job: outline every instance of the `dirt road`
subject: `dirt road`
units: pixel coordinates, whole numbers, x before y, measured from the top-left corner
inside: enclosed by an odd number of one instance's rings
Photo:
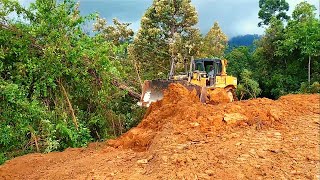
[[[312,95],[290,95],[282,97],[276,101],[264,98],[216,105],[206,105],[199,103],[194,92],[190,92],[179,86],[170,86],[163,100],[151,106],[143,121],[136,127],[117,139],[102,143],[91,143],[88,148],[67,149],[63,152],[44,154],[30,154],[10,160],[0,167],[0,179],[274,179],[319,179],[320,157],[319,153],[320,107],[320,98],[318,94]]]

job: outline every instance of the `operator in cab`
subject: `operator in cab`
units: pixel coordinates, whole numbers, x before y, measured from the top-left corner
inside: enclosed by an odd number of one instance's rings
[[[214,74],[215,74],[213,66],[211,65],[208,73],[209,81],[209,85],[212,86],[214,82]]]
[[[215,73],[214,74],[214,69],[212,65],[211,65],[208,73],[208,77],[211,78],[213,77]]]

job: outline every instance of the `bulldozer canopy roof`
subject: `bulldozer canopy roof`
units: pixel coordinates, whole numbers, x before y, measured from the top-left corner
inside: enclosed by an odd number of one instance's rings
[[[221,59],[215,58],[205,58],[203,59],[195,59],[194,61],[195,63],[202,62],[210,62],[221,63]]]
[[[209,59],[211,58],[207,58],[205,59],[198,59],[194,60],[193,68],[193,72],[195,70],[202,71],[208,73],[210,70],[211,72],[211,68],[212,66],[215,70],[216,68],[216,73],[220,73],[221,71],[221,59],[213,58]]]

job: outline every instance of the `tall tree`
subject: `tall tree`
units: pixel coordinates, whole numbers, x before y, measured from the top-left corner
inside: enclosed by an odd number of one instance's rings
[[[259,5],[260,9],[258,15],[259,17],[262,21],[258,23],[259,28],[260,27],[263,25],[269,25],[270,21],[273,15],[274,16],[280,20],[287,20],[290,18],[286,13],[289,9],[289,4],[284,0],[259,0]]]
[[[107,25],[107,20],[98,16],[96,17],[96,21],[94,24],[94,28],[93,30],[95,31],[104,38],[106,39],[106,41],[112,42],[116,45],[124,44],[125,43],[129,43],[133,40],[133,36],[134,34],[133,30],[129,28],[130,24],[131,23],[123,23],[118,20],[119,19],[114,18],[113,21],[113,25]]]
[[[275,66],[283,68],[285,68],[285,66],[286,62],[281,61],[275,52],[276,52],[277,49],[280,42],[284,40],[284,32],[285,28],[283,22],[273,17],[271,19],[269,27],[265,30],[265,34],[260,40],[256,42],[257,46],[255,53],[265,60],[269,62],[267,63],[262,63],[262,68],[263,66],[267,66],[269,67],[264,67],[268,69]]]
[[[276,98],[286,93],[290,89],[292,88],[292,84],[297,84],[296,81],[291,80],[292,78],[286,72],[288,68],[289,64],[289,60],[284,56],[282,56],[276,52],[279,46],[284,39],[284,29],[285,31],[284,23],[272,16],[269,27],[266,29],[265,34],[260,40],[256,42],[257,47],[253,55],[254,58],[258,66],[253,75],[259,74],[259,83],[263,89],[262,95],[272,98]],[[291,71],[293,77],[297,77],[295,75],[296,71]]]
[[[320,55],[320,20],[316,18],[316,12],[315,14],[316,8],[312,5],[306,2],[302,2],[298,4],[293,12],[293,20],[289,21],[288,25],[286,29],[285,36],[286,37],[282,44],[284,46],[280,50],[284,55],[288,55],[288,53],[298,52],[302,55],[301,59],[307,59],[308,79],[309,84],[311,80],[311,66],[312,62],[311,61],[312,57],[318,58]]]
[[[199,31],[194,26],[198,21],[197,13],[195,9],[191,4],[191,0],[154,0],[152,5],[148,8],[141,21],[141,26],[135,38],[133,43],[129,48],[129,52],[130,58],[137,62],[137,68],[142,74],[144,79],[157,77],[161,78],[165,77],[169,71],[170,61],[173,59],[180,61],[193,55],[196,54],[195,48],[196,44],[194,41],[195,37],[199,37]],[[185,46],[177,48],[175,44],[185,44]],[[179,53],[181,57],[179,59]]]
[[[320,70],[319,55],[320,29],[319,19],[316,18],[314,13],[315,7],[305,2],[301,2],[295,9],[292,15],[293,19],[289,20],[287,26],[284,26],[284,22],[274,16],[273,15],[263,37],[257,43],[257,48],[253,56],[255,60],[259,65],[255,74],[260,74],[259,83],[263,89],[262,94],[272,98],[276,98],[282,95],[298,91],[300,87],[300,84],[308,80],[312,82],[320,78]]]
[[[228,39],[219,26],[218,22],[215,22],[214,24],[204,38],[203,41],[202,47],[200,51],[201,52],[200,55],[202,57],[219,57],[223,56],[225,50],[227,45]]]

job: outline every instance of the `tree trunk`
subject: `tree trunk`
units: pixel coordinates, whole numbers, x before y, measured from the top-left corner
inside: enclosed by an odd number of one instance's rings
[[[71,114],[73,122],[76,128],[77,131],[78,129],[78,125],[77,118],[76,118],[74,110],[70,101],[68,97],[68,94],[65,89],[60,79],[57,81],[59,85],[66,100],[69,108],[69,110]]]
[[[135,59],[131,60],[133,61],[133,64],[135,68],[135,70],[137,74],[137,75],[140,85],[142,91],[143,85],[140,75],[138,67]]]
[[[114,81],[113,79],[112,84],[122,90],[124,90],[128,91],[128,95],[138,100],[142,99],[141,98],[141,97],[140,93],[138,93],[133,90],[131,89],[133,88],[126,86],[128,85],[122,84],[119,82],[115,80]]]
[[[311,57],[309,54],[308,68],[308,82],[310,86],[310,82],[311,76],[310,78],[311,74]]]

